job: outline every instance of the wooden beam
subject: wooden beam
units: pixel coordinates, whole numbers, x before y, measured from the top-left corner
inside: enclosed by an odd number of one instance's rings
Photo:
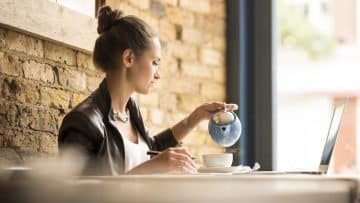
[[[91,53],[97,36],[96,29],[96,19],[67,8],[47,0],[0,0],[0,26],[3,27],[8,28],[43,39],[56,42],[77,50],[82,51],[87,53]]]

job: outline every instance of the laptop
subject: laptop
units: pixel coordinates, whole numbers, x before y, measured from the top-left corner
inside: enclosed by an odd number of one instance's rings
[[[335,104],[330,124],[326,141],[324,147],[320,162],[319,167],[317,171],[254,171],[250,173],[257,174],[326,174],[328,170],[330,162],[335,145],[340,127],[347,99],[345,98],[336,104]]]

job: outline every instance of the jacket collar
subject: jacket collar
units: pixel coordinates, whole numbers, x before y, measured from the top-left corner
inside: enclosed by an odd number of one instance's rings
[[[111,104],[111,99],[110,94],[107,87],[106,78],[100,83],[98,90],[95,94],[95,97],[99,106],[100,110],[104,116],[104,121],[113,125],[113,112]],[[142,136],[149,146],[151,149],[151,143],[148,136],[146,136],[146,132],[142,117],[139,109],[135,101],[131,96],[129,100],[126,105],[126,108],[129,109],[130,117],[131,121],[139,131],[141,136]]]

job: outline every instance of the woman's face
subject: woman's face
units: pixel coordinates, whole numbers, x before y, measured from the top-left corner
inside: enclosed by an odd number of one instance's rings
[[[136,92],[143,94],[149,93],[156,80],[160,79],[159,68],[161,56],[161,45],[159,39],[156,37],[150,39],[150,45],[148,49],[144,51],[142,55],[136,58],[132,67],[129,69],[127,77],[129,81],[133,86]]]

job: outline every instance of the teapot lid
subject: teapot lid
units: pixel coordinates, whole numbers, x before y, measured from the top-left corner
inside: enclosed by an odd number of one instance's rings
[[[212,118],[214,123],[217,125],[226,125],[232,123],[235,119],[234,115],[233,114],[233,113],[226,111],[222,111],[215,113]]]

